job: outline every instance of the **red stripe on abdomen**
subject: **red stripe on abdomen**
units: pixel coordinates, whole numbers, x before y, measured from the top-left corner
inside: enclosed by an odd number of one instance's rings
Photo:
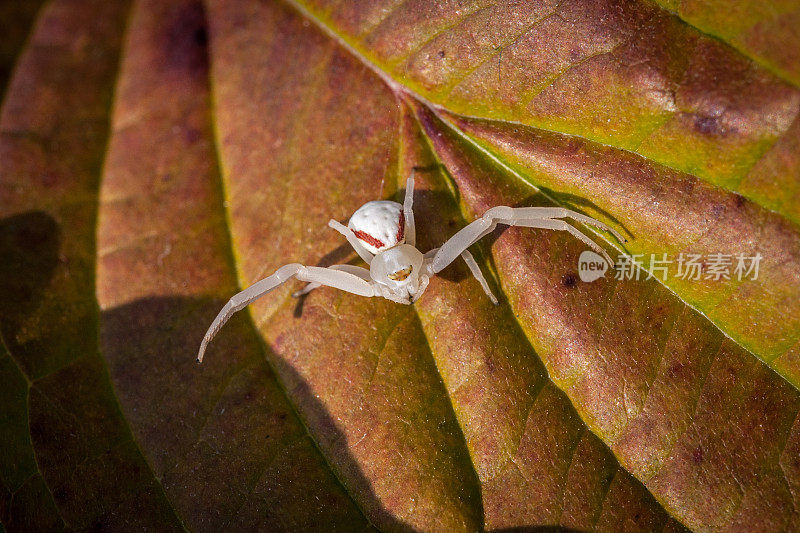
[[[400,212],[399,221],[399,226],[398,231],[396,237],[396,242],[398,243],[402,241],[404,237],[405,218],[404,213],[403,211]]]
[[[353,231],[356,237],[373,246],[376,248],[381,248],[385,246],[383,242],[376,238],[363,231]]]

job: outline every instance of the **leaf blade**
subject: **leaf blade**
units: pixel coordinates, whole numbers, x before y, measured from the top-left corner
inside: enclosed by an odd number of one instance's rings
[[[717,6],[712,2],[702,1],[677,2],[673,0],[658,0],[659,4],[676,13],[689,24],[721,39],[730,44],[746,55],[796,86],[800,85],[800,58],[793,52],[799,48],[798,35],[791,29],[796,25],[800,11],[800,7],[795,1],[775,2],[768,5],[758,2],[744,2],[733,5]]]
[[[439,372],[447,388],[479,478],[484,506],[484,528],[491,529],[546,523],[579,530],[598,528],[619,529],[630,523],[643,530],[681,528],[619,463],[596,436],[589,432],[566,396],[550,381],[544,366],[518,326],[509,307],[494,307],[460,260],[432,280],[424,296],[415,305]],[[415,167],[415,213],[424,223],[418,243],[423,250],[437,247],[464,224],[444,175],[410,111],[405,111],[402,147],[398,187],[404,185],[403,178]]]
[[[352,253],[343,248],[325,256],[342,242],[339,235],[325,228],[328,218],[342,219],[370,198],[383,196],[383,182],[394,175],[398,113],[394,96],[369,72],[293,12],[278,4],[248,5],[220,1],[208,3],[212,27],[212,59],[215,71],[215,96],[224,175],[231,211],[231,226],[240,275],[247,285],[288,263],[324,264]],[[304,303],[295,305],[288,297],[293,288],[284,285],[251,307],[260,331],[270,346],[269,357],[311,431],[318,437],[321,449],[373,523],[381,529],[434,528],[473,530],[480,527],[482,513],[473,471],[458,427],[412,310],[380,299],[365,299],[323,288],[311,293]],[[254,153],[244,149],[253,138],[271,150]],[[260,83],[253,84],[247,75],[262,65]],[[305,65],[285,61],[286,57],[304,57]]]
[[[797,390],[719,332],[699,314],[687,309],[655,282],[619,281],[578,286],[577,292],[559,282],[563,274],[570,272],[581,246],[558,233],[544,234],[533,240],[524,234],[525,229],[511,228],[496,240],[493,252],[504,288],[527,337],[541,356],[554,382],[565,391],[590,428],[610,446],[626,469],[640,479],[664,506],[690,528],[722,527],[759,517],[779,529],[797,520],[795,496],[789,487],[798,474],[796,468],[786,469],[786,444],[798,441],[800,400]],[[528,188],[486,172],[488,163],[481,153],[421,105],[415,111],[460,191],[467,214],[473,218],[490,206],[549,201]],[[684,359],[677,345],[686,337],[674,336],[675,330],[688,333],[687,353],[696,355],[695,344],[708,344],[699,361]],[[725,449],[748,450],[749,459],[730,463]],[[556,267],[550,272],[536,268],[541,261]],[[768,503],[756,495],[769,489]],[[736,419],[739,423],[731,427],[726,421]]]
[[[130,21],[115,102],[115,108],[100,197],[98,231],[97,298],[102,313],[100,333],[102,353],[109,366],[122,408],[165,493],[186,527],[193,529],[223,529],[231,525],[246,528],[309,528],[322,521],[344,529],[363,529],[368,524],[326,465],[268,365],[250,323],[238,316],[219,338],[213,356],[199,368],[190,356],[210,321],[236,287],[210,121],[205,15],[200,1],[137,1]]]
[[[122,31],[129,6],[126,1],[73,3],[58,0],[47,5],[37,19],[36,29],[21,56],[6,93],[0,118],[0,152],[4,153],[0,182],[0,211],[3,238],[2,339],[28,381],[27,415],[31,447],[38,471],[18,488],[2,520],[11,527],[27,527],[154,526],[180,530],[122,417],[96,344],[97,311],[94,296],[94,228],[98,180]],[[114,475],[126,476],[128,490],[109,490]]]
[[[546,3],[547,12],[525,8],[519,14],[532,20],[506,43],[490,21],[516,18],[518,5],[504,2],[488,7],[472,1],[460,11],[421,3],[394,10],[385,8],[393,2],[383,2],[370,9],[333,9],[330,1],[290,2],[330,29],[398,83],[435,104],[460,115],[518,123],[576,136],[638,153],[658,163],[697,176],[713,184],[740,193],[796,222],[800,221],[795,203],[788,201],[800,161],[784,145],[793,145],[796,138],[794,125],[800,112],[800,92],[744,59],[734,51],[690,28],[664,11],[644,2],[576,2]],[[779,172],[777,181],[764,179],[752,166],[766,163]],[[515,52],[496,53],[506,44],[515,46]],[[469,84],[459,80],[456,92],[451,85],[469,72]]]
[[[682,529],[675,517],[694,528],[797,528],[800,439],[796,383],[796,243],[797,93],[734,53],[646,3],[577,2],[516,4],[463,3],[441,11],[439,5],[390,2],[325,7],[210,0],[215,105],[210,105],[202,54],[206,41],[196,3],[139,1],[131,21],[115,104],[114,129],[106,160],[95,248],[93,211],[70,222],[68,259],[92,257],[79,267],[61,267],[47,219],[27,226],[46,235],[21,264],[42,275],[81,272],[71,294],[62,287],[23,287],[78,307],[91,301],[95,251],[103,356],[79,357],[81,341],[65,332],[56,348],[20,350],[20,342],[58,329],[42,309],[4,310],[4,327],[20,365],[0,353],[0,373],[21,385],[0,400],[12,416],[0,419],[0,434],[15,437],[16,455],[0,460],[0,518],[6,527],[55,526],[111,526],[172,518],[174,527],[307,528],[329,521],[344,527],[479,529],[543,524],[595,529]],[[245,286],[286,262],[328,264],[351,256],[324,224],[331,215],[343,220],[365,200],[390,197],[414,165],[420,165],[419,234],[433,246],[497,201],[522,204],[577,201],[594,216],[634,228],[633,252],[726,244],[724,230],[741,230],[743,244],[771,235],[767,249],[786,260],[759,284],[666,288],[657,284],[576,283],[574,240],[533,230],[511,230],[486,240],[510,307],[492,308],[462,267],[448,268],[413,309],[320,290],[293,306],[284,286],[254,308],[260,340],[245,317],[236,317],[213,344],[211,366],[189,369],[192,347],[239,278]],[[31,186],[29,198],[56,215],[61,204],[96,202],[100,149],[70,144],[85,115],[62,108],[69,96],[45,92],[30,108],[69,124],[62,142],[47,144],[25,165],[27,146],[6,142],[14,170],[29,179],[70,145],[96,161],[59,166],[96,180],[52,191],[46,179]],[[51,24],[44,33],[84,61],[81,37]],[[208,116],[214,117],[225,190],[219,192]],[[667,197],[670,208],[662,215],[648,211],[645,199]],[[3,179],[0,192],[20,203],[20,183]],[[405,105],[415,108],[428,136],[413,132]],[[134,483],[112,488],[107,472],[126,471]],[[747,297],[757,299],[760,321],[744,321]],[[121,24],[101,13],[102,34],[113,36]],[[45,475],[29,475],[34,448]],[[146,495],[144,513],[131,503],[136,490]],[[611,130],[604,130],[609,108],[617,112]],[[770,362],[786,379],[774,375],[754,355]],[[751,349],[749,353],[724,336],[723,330]],[[595,139],[567,137],[547,128]],[[66,383],[83,393],[68,395]]]

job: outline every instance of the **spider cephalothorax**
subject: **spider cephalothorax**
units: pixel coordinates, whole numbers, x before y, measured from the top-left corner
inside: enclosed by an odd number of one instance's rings
[[[403,205],[390,201],[374,201],[366,203],[353,214],[346,226],[334,220],[329,221],[329,227],[341,233],[364,261],[369,265],[369,269],[345,264],[327,268],[308,266],[296,263],[283,266],[273,274],[233,296],[216,317],[203,338],[196,361],[201,362],[207,345],[231,315],[293,277],[309,284],[293,296],[301,296],[322,285],[330,286],[366,297],[379,296],[403,304],[412,304],[424,293],[431,277],[461,256],[492,302],[498,304],[478,265],[467,248],[502,224],[567,231],[605,257],[609,264],[613,264],[607,253],[584,234],[561,219],[570,218],[611,232],[621,241],[625,240],[615,231],[597,220],[567,209],[552,207],[532,207],[514,208],[501,206],[488,209],[482,217],[463,228],[441,246],[424,254],[417,249],[413,206],[414,174],[408,178]]]

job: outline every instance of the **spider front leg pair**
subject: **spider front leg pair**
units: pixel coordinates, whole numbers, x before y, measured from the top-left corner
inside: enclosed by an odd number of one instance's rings
[[[499,223],[507,225],[567,231],[605,258],[609,265],[613,267],[614,262],[605,250],[576,228],[568,224],[563,218],[569,218],[610,232],[621,242],[628,242],[625,238],[613,229],[603,223],[592,218],[564,208],[550,207],[530,207],[514,208],[503,206],[497,206],[486,211],[482,217],[465,227],[448,240],[439,250],[433,260],[432,269],[435,274],[451,263],[462,251],[493,231]]]
[[[367,275],[359,272],[355,273],[348,268],[356,269],[360,268],[347,265],[339,265],[329,268],[325,268],[310,266],[295,263],[281,267],[272,275],[255,283],[246,289],[233,296],[220,311],[205,334],[200,346],[197,357],[197,362],[201,363],[208,344],[234,313],[242,309],[257,299],[265,295],[293,277],[314,284],[326,285],[364,296],[373,296],[374,292],[368,276],[368,271],[362,269]]]
[[[570,218],[611,232],[621,241],[626,241],[618,233],[601,222],[567,209],[542,207],[514,208],[502,206],[490,209],[479,219],[466,226],[441,246],[423,255],[416,247],[416,231],[413,209],[414,172],[407,180],[404,204],[388,201],[374,201],[366,203],[355,212],[346,226],[332,219],[328,225],[343,235],[363,260],[369,265],[369,269],[351,265],[336,265],[326,268],[310,266],[295,263],[281,267],[273,274],[232,297],[215,318],[202,340],[196,362],[201,362],[209,342],[233,314],[292,278],[310,283],[292,295],[299,296],[324,285],[367,297],[379,296],[401,304],[411,304],[421,297],[428,285],[430,278],[461,256],[493,303],[498,303],[478,265],[468,250],[470,246],[502,224],[567,231],[605,257],[609,264],[614,265],[607,253],[584,234],[561,219]]]

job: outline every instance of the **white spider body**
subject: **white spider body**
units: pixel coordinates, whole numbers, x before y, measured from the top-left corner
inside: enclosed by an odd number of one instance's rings
[[[605,257],[609,264],[614,264],[605,251],[580,231],[560,219],[566,217],[610,231],[621,241],[626,241],[618,233],[599,221],[567,209],[554,207],[532,207],[514,208],[502,206],[491,208],[480,218],[463,228],[441,246],[424,254],[417,249],[413,207],[414,172],[407,180],[404,204],[388,201],[374,201],[366,203],[355,212],[346,226],[332,219],[328,225],[343,235],[359,255],[369,266],[369,270],[358,266],[345,264],[324,268],[295,263],[283,266],[270,276],[257,282],[232,297],[215,318],[202,340],[197,359],[201,363],[207,345],[232,314],[292,278],[310,283],[292,296],[301,296],[322,285],[330,286],[366,297],[377,296],[402,304],[411,304],[422,296],[431,278],[459,257],[463,258],[472,273],[494,304],[498,303],[476,262],[467,248],[502,224],[567,231]]]
[[[376,254],[405,242],[405,219],[402,205],[392,201],[370,201],[359,208],[351,217],[347,226],[352,230],[369,252]]]

